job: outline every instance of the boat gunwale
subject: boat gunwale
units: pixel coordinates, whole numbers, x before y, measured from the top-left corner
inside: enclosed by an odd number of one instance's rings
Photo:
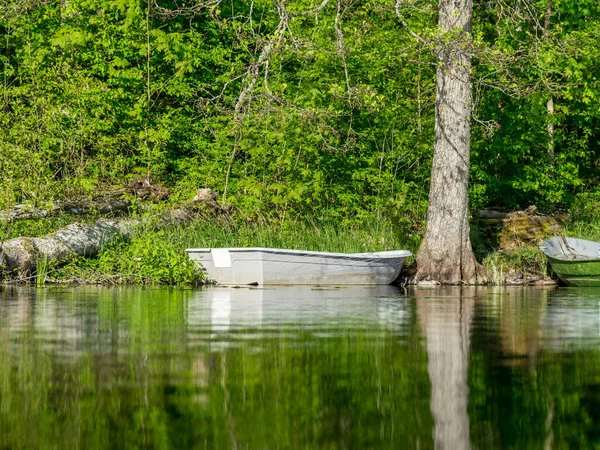
[[[585,257],[584,255],[560,258],[556,256],[551,256],[544,252],[545,255],[551,260],[559,262],[563,262],[584,263],[600,263],[600,258]]]
[[[405,250],[396,250],[376,252],[358,253],[345,253],[327,252],[302,250],[267,248],[255,247],[238,247],[234,248],[218,248],[225,249],[231,252],[242,252],[246,253],[255,252],[261,252],[273,254],[288,254],[298,256],[327,257],[342,259],[392,259],[405,258],[412,256],[412,252]],[[194,253],[209,252],[215,248],[192,248],[184,249],[188,253]]]
[[[596,256],[590,256],[579,253],[574,249],[576,253],[571,253],[563,250],[563,245],[560,241],[562,237],[554,236],[545,240],[538,248],[551,260],[562,262],[587,263],[588,262],[600,262],[600,257]],[[578,238],[570,237],[564,237],[563,239],[569,246],[568,241],[574,241],[573,244],[578,243],[587,243],[596,245],[600,245],[599,242]],[[549,253],[547,243],[552,241],[558,241],[561,252]]]

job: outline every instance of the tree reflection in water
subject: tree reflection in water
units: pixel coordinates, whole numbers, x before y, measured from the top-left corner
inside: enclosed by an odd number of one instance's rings
[[[425,337],[428,360],[427,364],[429,377],[431,384],[431,410],[434,422],[434,441],[437,449],[470,449],[469,419],[467,414],[468,398],[468,388],[467,381],[469,354],[469,335],[475,300],[475,288],[471,289],[447,287],[433,290],[417,289],[415,293],[419,323]]]

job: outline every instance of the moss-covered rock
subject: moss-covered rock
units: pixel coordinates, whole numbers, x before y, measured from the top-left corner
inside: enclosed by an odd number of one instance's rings
[[[531,206],[525,210],[521,211],[507,212],[483,210],[476,213],[474,219],[481,228],[490,241],[491,246],[500,250],[511,250],[526,244],[537,245],[548,237],[562,232],[564,226],[568,219],[566,214],[547,215],[538,213],[536,206]]]

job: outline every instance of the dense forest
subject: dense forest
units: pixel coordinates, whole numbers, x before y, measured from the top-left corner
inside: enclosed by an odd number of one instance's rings
[[[0,159],[0,207],[22,203],[41,205],[58,199],[84,196],[102,187],[124,185],[129,180],[149,175],[153,183],[169,187],[172,199],[191,198],[199,187],[219,192],[221,200],[251,214],[255,212],[281,220],[288,216],[315,214],[333,219],[359,219],[387,214],[408,222],[423,221],[426,209],[434,134],[436,47],[441,39],[437,30],[437,2],[428,1],[332,0],[328,2],[268,0],[242,1],[208,0],[203,3],[181,3],[157,0],[4,0],[0,10],[2,75]],[[599,74],[600,6],[595,0],[518,0],[513,2],[480,0],[474,3],[473,36],[473,99],[470,189],[471,207],[519,208],[534,204],[547,210],[568,208],[579,199],[598,199]]]

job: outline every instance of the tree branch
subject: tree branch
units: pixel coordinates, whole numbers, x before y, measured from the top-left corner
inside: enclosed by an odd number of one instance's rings
[[[337,46],[338,53],[342,61],[345,77],[347,90],[348,100],[349,105],[351,105],[351,90],[350,85],[348,68],[346,59],[345,55],[344,40],[342,31],[340,26],[341,12],[341,0],[337,0],[336,5],[336,15],[334,21],[334,26],[336,34]]]
[[[412,36],[418,41],[423,44],[427,44],[427,41],[426,41],[419,35],[410,29],[401,12],[401,1],[403,0],[395,0],[395,13],[403,27],[408,31],[411,36]]]
[[[331,0],[323,0],[321,4],[314,8],[310,10],[300,13],[289,13],[290,18],[291,17],[302,17],[317,13],[323,9],[329,2]]]

